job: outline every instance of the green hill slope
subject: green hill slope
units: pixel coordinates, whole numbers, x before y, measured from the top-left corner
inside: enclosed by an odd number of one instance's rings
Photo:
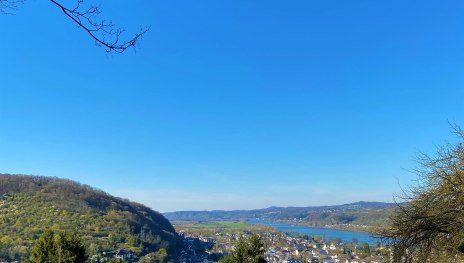
[[[0,260],[20,260],[25,258],[37,237],[47,228],[78,232],[87,246],[87,251],[90,256],[104,252],[110,252],[120,248],[131,249],[139,255],[157,251],[161,248],[166,248],[170,257],[174,258],[182,247],[182,241],[168,220],[160,214],[140,204],[117,198],[88,186],[82,185],[72,181],[54,178],[18,175],[0,174]]]

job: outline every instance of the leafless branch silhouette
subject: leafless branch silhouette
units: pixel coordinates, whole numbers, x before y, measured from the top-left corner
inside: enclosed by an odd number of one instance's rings
[[[100,19],[101,13],[101,9],[99,5],[86,5],[84,0],[75,0],[75,5],[72,7],[68,7],[55,0],[48,0],[60,10],[80,28],[82,28],[95,42],[97,46],[104,48],[106,52],[114,52],[121,53],[132,47],[135,48],[137,43],[141,38],[150,28],[143,28],[131,38],[127,39],[121,39],[125,29],[116,26],[112,21]],[[14,12],[18,7],[18,5],[25,2],[25,0],[0,0],[0,14],[14,14]]]
[[[19,4],[23,3],[25,1],[23,0],[0,0],[0,14],[10,14],[10,15],[14,14],[14,10],[16,10]]]

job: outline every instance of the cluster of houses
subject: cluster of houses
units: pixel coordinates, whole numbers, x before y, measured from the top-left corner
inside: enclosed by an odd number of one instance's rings
[[[133,259],[135,255],[133,251],[124,249],[118,249],[114,255],[113,257],[117,259],[126,260],[131,260]]]
[[[348,246],[340,241],[331,242],[322,240],[315,240],[311,238],[294,237],[284,233],[261,233],[261,238],[265,244],[265,258],[267,262],[272,263],[380,263],[389,262],[388,249],[380,247],[376,249],[377,252],[382,250],[386,253],[358,253],[357,247],[352,245],[348,249]],[[247,239],[247,235],[251,235],[252,233],[244,233],[240,235],[220,232],[214,234],[214,236],[206,236],[202,234],[187,233],[183,232],[182,234],[192,252],[195,240],[201,241],[204,244],[210,244],[206,254],[200,255],[196,254],[193,262],[190,253],[184,252],[184,256],[180,262],[191,263],[201,262],[208,263],[216,262],[217,254],[222,256],[231,253],[235,250],[235,244],[241,235]],[[210,257],[214,254],[214,258]]]
[[[269,245],[266,250],[265,255],[267,262],[272,263],[286,263],[290,262],[301,263],[381,263],[386,262],[390,259],[382,255],[374,255],[356,252],[358,251],[356,245],[354,251],[347,250],[347,245],[339,241],[327,242],[323,240],[319,241],[297,237],[293,237],[283,234],[285,235],[265,235],[264,237]]]
[[[126,262],[132,262],[134,261],[136,256],[134,252],[132,250],[124,249],[118,249],[117,251],[109,252],[100,252],[96,255],[95,255],[90,258],[90,262],[95,263],[100,263],[109,261],[111,259],[118,259],[122,260]]]
[[[212,263],[216,262],[220,258],[220,254],[214,254],[213,250],[217,240],[211,238],[193,235],[190,235],[184,232],[180,233],[184,240],[184,248],[181,252],[179,257],[178,262],[183,263]]]

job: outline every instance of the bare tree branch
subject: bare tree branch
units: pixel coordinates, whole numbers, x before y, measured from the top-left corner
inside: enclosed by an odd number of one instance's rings
[[[390,227],[383,235],[386,241],[392,245],[393,253],[393,262],[409,263],[416,262],[431,262],[435,263],[442,262],[464,262],[464,137],[464,132],[456,125],[451,125],[457,137],[458,141],[454,143],[446,143],[443,147],[438,147],[434,155],[421,154],[418,158],[419,167],[413,170],[419,177],[418,184],[403,192],[406,203],[399,204],[397,210],[390,219]]]
[[[15,13],[12,12],[17,9],[18,5],[24,3],[25,0],[0,0],[0,14],[7,14],[11,15]]]
[[[135,49],[136,44],[140,39],[148,30],[148,28],[142,29],[131,38],[125,40],[121,39],[124,32],[124,28],[117,27],[110,21],[98,19],[101,12],[99,5],[85,5],[84,0],[74,0],[75,4],[74,7],[68,7],[55,0],[48,0],[53,4],[82,29],[94,40],[97,46],[105,48],[106,52],[114,52],[121,53],[129,48],[134,47]],[[0,0],[0,14],[13,14],[14,10],[16,10],[19,4],[24,3],[25,0]]]
[[[148,28],[140,30],[140,32],[136,33],[131,39],[122,41],[121,36],[124,31],[122,28],[117,28],[111,21],[101,20],[97,20],[96,18],[101,12],[100,7],[91,5],[85,9],[83,6],[84,0],[76,0],[76,6],[73,8],[67,8],[55,0],[49,0],[55,5],[67,16],[81,28],[85,30],[96,42],[97,46],[104,47],[107,52],[113,52],[121,53],[131,47],[135,47],[137,42],[148,30]]]

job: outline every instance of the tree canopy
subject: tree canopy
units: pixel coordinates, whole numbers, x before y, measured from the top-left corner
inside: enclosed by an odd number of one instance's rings
[[[236,245],[234,253],[228,255],[220,260],[221,263],[265,263],[264,254],[264,245],[262,241],[258,235],[253,235],[247,240],[240,237]]]
[[[61,231],[58,232],[50,230],[46,230],[36,242],[31,252],[30,263],[42,263],[46,262],[67,263],[83,263],[87,260],[85,248],[80,238],[75,234],[71,234]]]
[[[383,234],[386,239],[391,242],[393,249],[393,262],[464,262],[464,133],[459,127],[453,126],[458,141],[453,143],[447,143],[443,146],[438,148],[435,155],[421,154],[418,160],[418,168],[413,170],[419,175],[418,185],[404,190],[404,203],[400,203],[396,212],[391,219],[391,227]]]

